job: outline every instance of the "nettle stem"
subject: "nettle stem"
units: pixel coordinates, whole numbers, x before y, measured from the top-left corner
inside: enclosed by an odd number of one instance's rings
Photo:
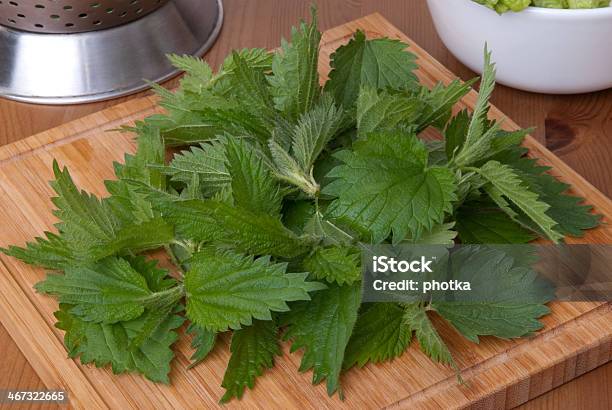
[[[295,172],[288,175],[280,175],[280,178],[290,183],[298,188],[310,198],[314,199],[318,198],[320,191],[320,185],[317,183],[312,174],[308,175],[300,170],[299,172]]]
[[[179,282],[178,285],[163,291],[156,292],[148,296],[143,302],[151,309],[161,309],[167,306],[172,305],[185,296],[185,290],[183,282]]]
[[[480,171],[480,169],[475,167],[468,166],[460,167],[460,169],[463,171],[467,171],[477,173],[481,172]]]
[[[307,194],[310,198],[318,198],[320,191],[320,187],[318,183],[312,179],[313,180],[307,181],[307,182],[302,189],[303,192]]]

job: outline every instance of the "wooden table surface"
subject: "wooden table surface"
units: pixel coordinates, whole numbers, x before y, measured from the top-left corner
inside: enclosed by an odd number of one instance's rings
[[[578,96],[551,96],[529,93],[498,86],[493,96],[493,103],[520,125],[537,127],[534,136],[605,194],[612,197],[612,90]],[[253,47],[272,48],[278,46],[281,35],[288,36],[292,24],[308,14],[310,0],[224,0],[226,16],[223,30],[216,44],[205,57],[214,66],[218,65],[232,48]],[[321,30],[324,30],[374,12],[379,12],[452,71],[464,79],[472,78],[475,74],[455,59],[446,49],[436,34],[424,0],[318,0]],[[72,106],[38,106],[0,100],[0,145],[7,144],[134,97],[130,96],[105,102]],[[523,409],[612,409],[612,362],[595,370],[525,405]],[[45,387],[5,330],[0,327],[0,388],[37,390]],[[53,408],[53,406],[20,407],[18,408]],[[177,80],[171,80],[167,85],[174,86]]]

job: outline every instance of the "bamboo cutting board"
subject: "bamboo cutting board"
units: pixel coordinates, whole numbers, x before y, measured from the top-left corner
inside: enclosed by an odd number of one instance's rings
[[[420,352],[416,343],[400,358],[389,363],[352,370],[341,378],[347,400],[327,397],[324,386],[310,386],[311,373],[298,373],[300,354],[289,355],[287,343],[283,345],[284,356],[278,359],[276,367],[257,380],[255,389],[246,393],[242,401],[229,403],[228,408],[377,408],[386,406],[400,408],[453,408],[472,406],[481,409],[514,407],[586,372],[612,359],[612,310],[609,303],[552,303],[552,314],[544,318],[545,329],[529,340],[507,341],[486,337],[476,346],[439,321],[442,336],[448,344],[462,372],[465,384],[458,384],[453,370],[433,363]],[[44,382],[48,387],[68,390],[70,404],[76,408],[213,408],[222,394],[220,384],[228,357],[228,337],[224,337],[207,360],[191,370],[186,369],[191,351],[188,338],[183,338],[175,344],[176,357],[171,375],[171,386],[154,384],[137,375],[113,375],[110,370],[84,366],[67,358],[62,342],[63,333],[54,327],[55,299],[35,294],[31,286],[43,278],[44,272],[0,254],[0,319]],[[133,151],[135,147],[130,135],[106,131],[160,111],[153,96],[130,101],[0,149],[0,246],[20,244],[51,229],[54,222],[49,199],[53,192],[46,182],[52,178],[51,165],[53,157],[69,168],[77,185],[98,195],[106,195],[102,181],[113,177],[112,161],[122,161],[124,153]],[[419,77],[427,85],[450,81],[454,76],[379,15],[375,14],[328,31],[323,36],[320,68],[324,77],[327,73],[330,54],[359,28],[365,30],[369,37],[388,36],[406,41],[419,58]],[[543,163],[554,167],[555,174],[574,186],[574,193],[585,197],[603,215],[605,223],[612,219],[612,202],[532,138],[525,141],[532,154],[543,159]],[[612,243],[612,229],[605,224],[580,240],[589,243]],[[474,107],[477,94],[471,93],[462,102],[467,107]],[[501,119],[503,114],[493,108],[491,115]],[[517,126],[508,119],[505,123],[508,130]]]

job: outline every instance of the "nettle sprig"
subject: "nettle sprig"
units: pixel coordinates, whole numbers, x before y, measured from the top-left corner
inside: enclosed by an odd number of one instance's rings
[[[70,356],[98,366],[110,365],[115,373],[138,372],[154,381],[168,383],[173,345],[185,320],[194,350],[192,366],[205,359],[221,332],[232,332],[229,363],[221,385],[227,390],[221,401],[240,398],[280,353],[280,339],[292,340],[292,350],[304,350],[300,372],[312,369],[314,385],[325,380],[329,395],[340,390],[341,372],[356,367],[400,357],[415,336],[422,351],[436,361],[455,366],[450,353],[429,317],[435,311],[467,338],[477,343],[479,336],[520,337],[539,330],[549,296],[524,280],[513,280],[518,262],[507,255],[487,255],[491,258],[511,258],[501,265],[467,255],[461,263],[494,283],[506,283],[505,291],[482,288],[506,303],[434,302],[361,304],[360,244],[401,243],[526,243],[540,236],[558,242],[566,235],[579,235],[599,222],[580,198],[564,194],[568,187],[551,176],[519,145],[529,130],[509,132],[487,118],[495,71],[487,51],[476,110],[452,115],[452,109],[474,84],[457,81],[427,89],[415,77],[416,59],[402,42],[386,38],[368,40],[361,31],[332,55],[330,80],[321,88],[318,71],[320,35],[314,14],[312,23],[301,23],[277,52],[255,49],[233,52],[216,73],[203,61],[190,57],[170,56],[173,63],[187,73],[174,93],[157,87],[167,114],[150,117],[129,130],[137,134],[137,151],[115,166],[116,181],[105,181],[109,196],[102,199],[78,190],[67,171],[54,162],[57,229],[23,248],[13,246],[3,252],[53,272],[35,288],[58,299],[57,326],[65,331],[65,344]],[[160,268],[151,250],[165,249],[177,267],[171,271]],[[418,135],[433,126],[444,139],[424,142]],[[182,147],[168,164],[164,161],[168,147]],[[516,304],[515,293],[530,294],[530,303]]]

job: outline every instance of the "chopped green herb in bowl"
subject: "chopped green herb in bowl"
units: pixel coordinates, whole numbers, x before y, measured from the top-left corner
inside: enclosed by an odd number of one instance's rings
[[[590,9],[610,6],[610,0],[472,0],[478,3],[486,6],[500,13],[504,13],[510,11],[519,12],[530,6],[546,8],[565,9]]]

